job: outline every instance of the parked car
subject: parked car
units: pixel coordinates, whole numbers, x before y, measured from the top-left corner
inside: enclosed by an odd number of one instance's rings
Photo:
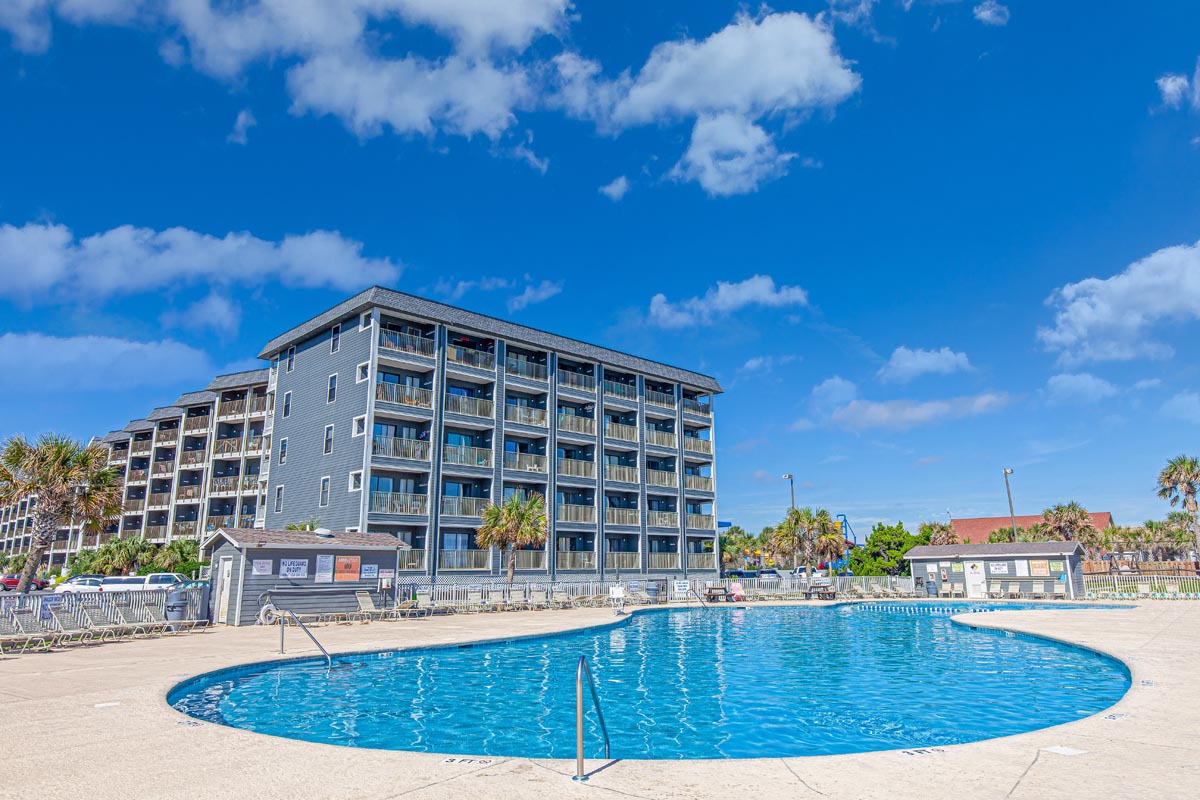
[[[14,590],[18,587],[20,580],[20,574],[13,574],[0,577],[0,590],[6,591],[10,590]],[[34,576],[31,580],[31,588],[35,590],[44,590],[49,584],[49,582],[41,578]]]
[[[101,575],[75,575],[55,587],[54,592],[59,594],[85,592],[92,592],[99,591],[104,579]]]
[[[143,576],[112,576],[103,578],[100,591],[146,591],[170,588],[177,583],[189,580],[188,576],[178,573],[153,573]]]
[[[753,579],[759,577],[759,572],[755,570],[735,569],[726,571],[725,576],[726,578],[735,579]]]
[[[778,570],[773,568],[768,568],[759,570],[758,577],[761,579],[766,578],[777,579],[781,576]]]

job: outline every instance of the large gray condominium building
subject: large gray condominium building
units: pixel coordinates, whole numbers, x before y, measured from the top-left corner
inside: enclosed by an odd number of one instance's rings
[[[408,576],[468,581],[504,573],[502,553],[477,547],[474,535],[485,507],[516,493],[539,493],[546,497],[551,533],[546,546],[519,551],[517,565],[524,577],[676,575],[717,570],[713,397],[721,388],[711,377],[378,287],[355,296],[269,342],[259,356],[271,361],[268,395],[274,406],[266,428],[271,447],[261,469],[266,494],[255,523],[272,530],[317,518],[325,529],[392,533],[410,546],[401,559]]]

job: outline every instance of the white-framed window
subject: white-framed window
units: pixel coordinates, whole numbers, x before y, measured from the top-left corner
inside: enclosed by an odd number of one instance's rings
[[[353,419],[352,437],[357,437],[365,435],[366,421],[366,415],[361,415]]]
[[[331,480],[329,476],[325,476],[320,479],[319,503],[319,507],[326,507],[329,505],[330,485]]]
[[[336,401],[337,389],[337,374],[333,374],[328,377],[327,400],[327,404],[331,404]]]
[[[334,354],[338,352],[340,348],[341,324],[334,324],[331,329],[330,353]]]
[[[370,372],[369,367],[369,362],[364,362],[357,365],[356,370],[356,383],[360,383],[368,381]]]
[[[334,439],[334,425],[331,424],[326,426],[324,431],[323,450],[323,454],[331,454],[333,451]]]
[[[288,391],[284,393],[284,398],[282,412],[282,418],[289,418],[291,413],[291,400],[292,392]]]
[[[370,311],[361,313],[359,326],[360,330],[364,330],[372,326],[372,316]]]
[[[294,346],[290,346],[287,351],[287,354],[285,372],[289,373],[294,370],[296,350]]]
[[[279,449],[278,464],[282,465],[287,463],[287,444],[288,440],[286,436],[279,440]]]
[[[347,533],[358,533],[360,529],[356,526],[354,527],[348,527],[346,530]]]
[[[348,492],[357,492],[362,490],[363,474],[362,470],[349,472],[348,485]]]
[[[284,485],[279,485],[276,489],[274,507],[274,513],[282,513],[283,509],[284,495]]]

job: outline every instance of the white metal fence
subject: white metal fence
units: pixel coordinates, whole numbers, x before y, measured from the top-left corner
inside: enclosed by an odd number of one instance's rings
[[[1084,575],[1086,599],[1114,599],[1118,600],[1155,599],[1200,600],[1200,576],[1095,575]]]

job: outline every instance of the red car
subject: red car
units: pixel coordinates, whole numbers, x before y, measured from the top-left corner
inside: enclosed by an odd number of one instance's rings
[[[7,591],[17,589],[20,579],[20,574],[13,574],[0,577],[0,590]],[[31,579],[31,588],[35,590],[44,590],[49,584],[49,582],[36,576]]]

